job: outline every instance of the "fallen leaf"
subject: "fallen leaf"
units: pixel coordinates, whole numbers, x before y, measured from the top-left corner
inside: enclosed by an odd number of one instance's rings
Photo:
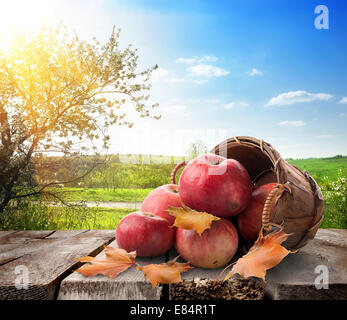
[[[167,212],[176,218],[174,224],[170,227],[177,227],[188,230],[195,230],[200,236],[205,230],[210,228],[213,221],[221,220],[220,218],[206,212],[200,212],[189,208],[182,203],[182,207],[175,207],[169,206]]]
[[[287,239],[291,234],[287,234],[282,230],[268,234],[269,235],[263,236],[261,231],[258,238],[248,253],[239,259],[227,275],[224,280],[228,279],[237,273],[245,278],[252,277],[250,276],[261,278],[265,282],[266,269],[267,270],[279,264],[289,253],[294,253],[281,246],[281,243]]]
[[[176,258],[168,262],[160,264],[151,264],[143,266],[136,266],[137,269],[143,271],[145,278],[151,282],[153,288],[155,288],[158,283],[168,284],[180,282],[181,281],[181,277],[180,273],[194,268],[189,265],[189,262],[181,263],[176,262],[178,256]]]
[[[102,274],[112,279],[122,272],[126,270],[130,267],[135,263],[136,251],[128,253],[125,249],[115,248],[109,246],[105,246],[105,251],[106,259],[96,259],[92,257],[88,256],[83,257],[74,259],[83,262],[90,262],[90,264],[85,265],[80,268],[76,271],[88,277],[98,274]]]

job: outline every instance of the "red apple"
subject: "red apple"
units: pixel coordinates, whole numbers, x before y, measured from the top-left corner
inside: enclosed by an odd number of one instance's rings
[[[200,211],[205,211],[219,217],[230,217],[238,214],[244,210],[248,205],[251,199],[252,187],[251,181],[247,171],[239,161],[233,159],[229,159],[213,154],[207,154],[198,157],[189,162],[182,172],[179,182],[179,192],[182,202],[190,208]]]
[[[129,252],[136,251],[137,256],[146,257],[150,257],[163,254],[171,248],[173,244],[173,238],[174,232],[172,228],[170,228],[167,220],[151,213],[138,211],[129,214],[121,220],[116,230],[116,240],[119,247]]]
[[[266,199],[271,191],[278,183],[268,183],[257,188],[253,191],[252,196],[251,202],[247,209],[238,216],[238,222],[239,230],[243,238],[249,242],[253,242],[257,239],[262,223],[262,213]],[[273,217],[275,209],[274,207],[270,214],[270,222]]]
[[[166,219],[169,221],[169,225],[174,225],[175,217],[166,212],[169,206],[177,207],[181,207],[181,203],[180,198],[178,191],[178,186],[174,184],[167,184],[157,188],[150,192],[143,202],[140,209],[143,212],[149,212]]]
[[[217,221],[213,221],[211,228],[204,231],[200,236],[196,231],[177,228],[176,232],[175,245],[177,251],[180,256],[193,265],[197,267],[208,268],[212,269],[215,268],[219,268],[227,264],[236,253],[238,246],[238,234],[236,229],[230,221],[226,219],[222,219]]]

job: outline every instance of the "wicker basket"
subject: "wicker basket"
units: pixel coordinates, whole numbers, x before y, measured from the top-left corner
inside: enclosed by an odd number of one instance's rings
[[[309,240],[313,239],[323,219],[323,214],[324,200],[320,188],[308,172],[304,172],[295,166],[282,159],[279,153],[270,144],[256,138],[243,136],[239,136],[225,140],[214,148],[210,152],[229,158],[235,159],[242,163],[247,170],[255,187],[270,182],[276,182],[280,184],[286,184],[290,187],[291,192],[285,192],[278,201],[272,221],[277,224],[283,224],[285,233],[294,233],[282,244],[288,249],[298,249],[306,245]],[[175,183],[175,175],[178,168],[182,167],[186,163],[182,163],[175,168],[172,177],[172,182]]]

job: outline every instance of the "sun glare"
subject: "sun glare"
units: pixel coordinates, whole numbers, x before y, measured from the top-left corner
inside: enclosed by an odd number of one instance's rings
[[[25,32],[30,34],[36,31],[45,23],[48,25],[59,23],[59,15],[57,11],[59,10],[59,0],[0,0],[0,47],[4,49],[8,48],[15,33]]]

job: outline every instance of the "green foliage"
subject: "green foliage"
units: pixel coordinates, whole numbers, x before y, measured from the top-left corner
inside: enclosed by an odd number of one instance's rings
[[[76,188],[66,187],[61,190],[64,194],[64,199],[67,201],[87,201],[106,202],[110,201],[117,202],[142,202],[144,199],[152,190],[151,188],[147,189],[115,189],[93,188]]]
[[[51,206],[39,201],[39,202],[22,201],[20,203],[7,206],[0,218],[0,230],[64,230],[87,229],[115,229],[121,218],[132,211],[131,209],[116,209],[93,207],[95,208],[89,208],[82,206],[73,206],[69,207],[61,206]]]
[[[347,228],[347,189],[346,176],[343,172],[347,172],[347,156],[338,155],[330,158],[317,158],[307,159],[287,160],[288,162],[298,166],[303,170],[308,171],[313,177],[321,188],[324,198],[324,219],[321,226],[323,228]]]
[[[171,172],[175,165],[173,164],[131,164],[115,163],[111,162],[97,168],[77,184],[78,183],[69,184],[69,186],[74,187],[98,188],[111,189],[133,188],[142,189],[153,188],[165,184],[170,183],[170,178]]]
[[[203,154],[208,153],[208,150],[206,144],[201,140],[197,140],[189,145],[187,152],[189,159],[193,159]]]
[[[347,181],[346,177],[341,169],[338,172],[337,179],[332,181],[328,180],[328,178],[324,178],[323,182],[321,183],[321,187],[325,200],[324,219],[321,227],[326,228],[347,228]]]

